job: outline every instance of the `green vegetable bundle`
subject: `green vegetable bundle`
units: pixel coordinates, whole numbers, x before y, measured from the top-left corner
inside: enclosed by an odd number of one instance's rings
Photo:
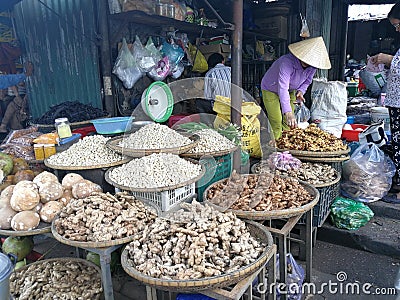
[[[361,202],[354,200],[346,198],[341,197],[337,197],[334,202],[331,206],[331,212],[330,216],[333,223],[336,227],[341,228],[352,230],[356,230],[365,225],[374,215],[373,211],[366,205]]]

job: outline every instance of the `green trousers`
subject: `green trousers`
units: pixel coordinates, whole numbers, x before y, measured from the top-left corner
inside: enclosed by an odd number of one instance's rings
[[[267,112],[267,116],[272,129],[275,140],[280,138],[283,130],[288,130],[290,129],[288,125],[286,125],[284,117],[282,114],[280,102],[278,95],[270,91],[262,90],[263,102]],[[289,93],[290,95],[290,104],[293,112],[294,112],[296,99],[295,93],[294,91]]]

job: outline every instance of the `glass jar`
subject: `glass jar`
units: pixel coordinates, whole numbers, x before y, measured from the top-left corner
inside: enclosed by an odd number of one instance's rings
[[[44,144],[44,148],[43,146],[44,152],[44,157],[47,158],[55,154],[56,154],[56,148],[54,144]]]
[[[55,119],[55,125],[57,132],[58,135],[60,139],[67,138],[72,136],[72,134],[69,121],[68,122],[68,118],[57,118],[59,119]]]
[[[44,149],[44,145],[42,144],[34,144],[34,149],[35,159],[38,160],[43,160],[45,158]]]

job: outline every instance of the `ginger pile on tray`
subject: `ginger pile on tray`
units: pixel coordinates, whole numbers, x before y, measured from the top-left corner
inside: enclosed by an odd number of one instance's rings
[[[250,211],[254,210],[259,211],[269,211],[296,208],[304,205],[313,200],[313,196],[301,185],[297,179],[288,177],[273,176],[272,174],[267,174],[240,176],[234,172],[231,177],[215,185],[208,190],[207,197],[210,202],[220,207],[236,210]]]
[[[108,193],[93,192],[89,197],[81,199],[73,199],[61,212],[58,219],[55,220],[55,227],[57,232],[66,239],[82,242],[100,242],[118,239],[133,235],[144,229],[146,225],[153,223],[157,216],[156,212],[145,206],[142,202],[125,192],[118,193],[114,196]]]
[[[159,218],[139,234],[135,235],[135,239],[127,246],[128,254],[128,264],[140,272],[151,277],[166,279],[191,280],[220,275],[233,272],[255,261],[265,249],[265,245],[254,238],[247,228],[246,223],[239,219],[232,213],[223,213],[208,206],[194,200],[191,204],[183,203],[180,210],[168,214],[166,218]]]
[[[305,129],[295,128],[287,131],[283,131],[282,135],[276,142],[276,146],[280,149],[285,149],[306,151],[321,152],[327,152],[345,150],[347,149],[347,145],[344,144],[341,140],[337,138],[332,134],[325,131],[319,128],[314,124],[312,124]]]

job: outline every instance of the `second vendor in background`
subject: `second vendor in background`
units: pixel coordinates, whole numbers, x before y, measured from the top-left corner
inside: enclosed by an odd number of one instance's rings
[[[282,56],[274,62],[262,78],[261,84],[263,100],[275,139],[278,139],[282,135],[282,130],[286,130],[297,127],[296,120],[294,114],[294,106],[296,102],[300,102],[300,106],[304,100],[304,94],[311,83],[314,75],[317,69],[330,69],[331,65],[326,47],[322,37],[316,37],[288,45],[290,53]]]

